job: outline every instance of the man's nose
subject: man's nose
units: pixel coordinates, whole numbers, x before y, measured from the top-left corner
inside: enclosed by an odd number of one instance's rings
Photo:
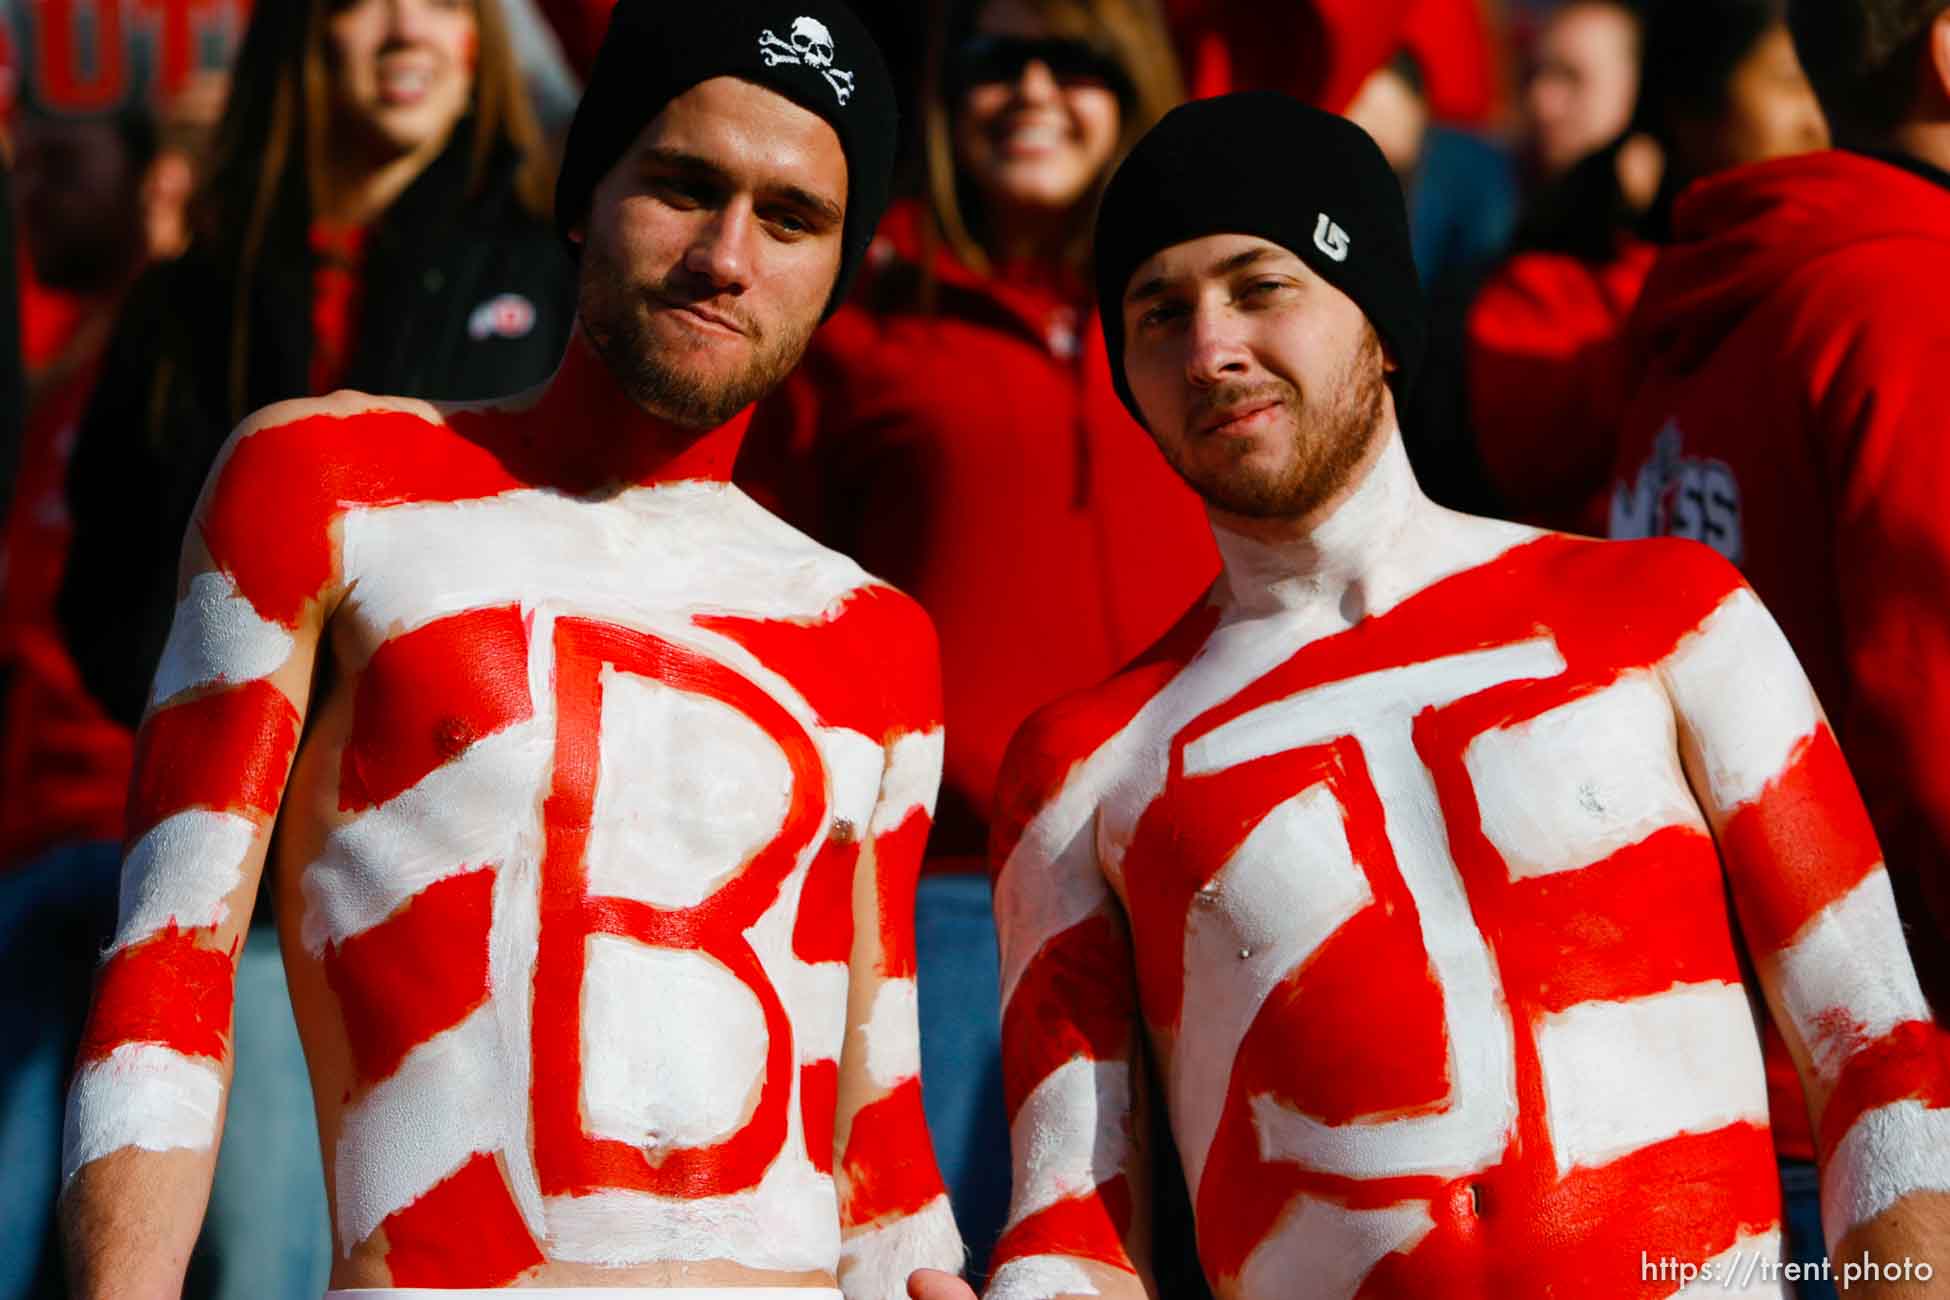
[[[690,245],[685,258],[684,267],[694,275],[707,280],[720,292],[741,293],[749,282],[752,257],[752,241],[756,233],[755,213],[748,198],[736,197],[715,212]]]
[[[1188,327],[1186,369],[1187,379],[1196,386],[1207,387],[1245,375],[1250,368],[1250,354],[1245,345],[1244,332],[1234,314],[1217,308],[1201,306],[1194,311]]]

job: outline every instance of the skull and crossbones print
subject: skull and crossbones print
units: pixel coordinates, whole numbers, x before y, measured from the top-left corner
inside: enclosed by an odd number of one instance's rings
[[[836,48],[830,30],[816,19],[802,15],[794,20],[787,39],[781,39],[769,28],[760,33],[759,50],[769,68],[785,64],[803,65],[818,71],[832,87],[840,104],[844,105],[852,95],[855,74],[832,66]]]

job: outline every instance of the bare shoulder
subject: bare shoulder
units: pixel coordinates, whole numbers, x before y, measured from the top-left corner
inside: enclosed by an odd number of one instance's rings
[[[1065,695],[1034,712],[1017,731],[1008,748],[999,778],[991,848],[992,862],[1000,866],[1029,821],[1062,792],[1084,779],[1082,769],[1134,720],[1195,659],[1218,624],[1219,611],[1201,597],[1157,643],[1117,673],[1097,685]],[[1108,769],[1095,773],[1091,785],[1108,787],[1118,773]]]

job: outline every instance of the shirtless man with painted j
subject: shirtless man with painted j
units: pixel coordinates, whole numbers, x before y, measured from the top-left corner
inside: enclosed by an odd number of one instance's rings
[[[942,757],[934,636],[919,607],[766,514],[727,481],[751,403],[783,378],[856,267],[886,200],[895,139],[892,87],[863,27],[834,0],[715,0],[707,7],[623,0],[569,139],[557,216],[582,259],[578,330],[558,373],[542,389],[504,404],[467,408],[346,393],[270,408],[244,423],[214,470],[186,545],[180,608],[142,732],[120,929],[105,963],[70,1097],[63,1211],[76,1294],[129,1300],[178,1295],[216,1157],[227,1083],[233,962],[267,859],[316,1101],[336,1247],[330,1294],[547,1287],[550,1294],[897,1297],[915,1266],[958,1267],[961,1251],[923,1126],[917,1071],[911,900]]]
[[[1097,265],[1114,373],[1167,458],[1206,499],[1226,566],[1216,589],[1149,656],[1099,688],[1045,709],[1019,733],[1004,773],[993,860],[1003,949],[1005,1079],[1014,1131],[1015,1198],[989,1300],[1145,1294],[1148,1266],[1139,1027],[1155,1061],[1193,1200],[1203,1270],[1226,1300],[1673,1296],[1785,1296],[1778,1184],[1746,957],[1804,1078],[1823,1154],[1824,1219],[1836,1260],[1926,1263],[1936,1278],[1849,1293],[1942,1296],[1950,1285],[1950,1054],[1908,964],[1874,836],[1823,716],[1775,625],[1729,566],[1692,543],[1596,543],[1441,510],[1420,494],[1402,451],[1390,385],[1411,379],[1424,331],[1399,190],[1359,130],[1275,96],[1237,96],[1180,108],[1141,143],[1110,186],[1098,228]],[[912,1280],[916,1297],[967,1296],[961,1283],[932,1273]]]

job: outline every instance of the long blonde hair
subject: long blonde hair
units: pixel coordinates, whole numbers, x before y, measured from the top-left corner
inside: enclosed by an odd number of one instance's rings
[[[1128,78],[1132,91],[1121,106],[1119,138],[1115,152],[1089,192],[1079,202],[1063,260],[1074,269],[1084,271],[1089,257],[1090,220],[1116,163],[1154,123],[1185,97],[1178,62],[1156,0],[1029,0],[1054,36],[1086,40],[1109,54]],[[954,142],[954,105],[948,67],[953,52],[971,36],[985,0],[937,6],[930,36],[926,77],[923,87],[923,143],[930,232],[970,268],[985,274],[993,271],[992,258],[980,235],[979,202],[960,173]]]

